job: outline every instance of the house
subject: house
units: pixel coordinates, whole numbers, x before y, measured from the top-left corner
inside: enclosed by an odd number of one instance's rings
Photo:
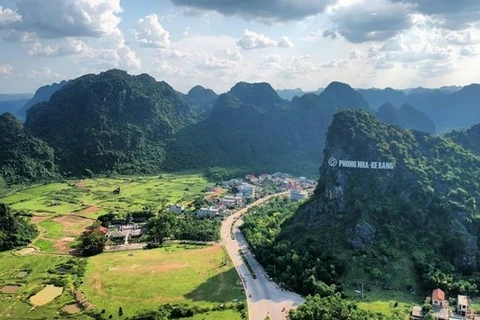
[[[271,180],[272,178],[272,176],[268,174],[261,174],[259,177],[259,181],[262,182],[264,182],[266,180]]]
[[[242,183],[238,188],[239,192],[243,194],[243,196],[248,197],[255,197],[255,195],[256,187],[252,185],[247,183]]]
[[[464,317],[471,317],[472,313],[473,313],[470,307],[470,302],[467,296],[462,295],[458,295],[457,300],[457,309],[456,313],[461,316]]]
[[[438,288],[432,292],[432,306],[438,306],[442,307],[446,305],[448,308],[448,302],[445,298],[445,292],[442,290]]]
[[[293,201],[298,201],[303,200],[308,198],[308,192],[303,190],[300,188],[291,188],[290,191],[289,196],[290,194],[290,200]]]
[[[232,207],[240,205],[243,203],[243,198],[239,196],[226,196],[220,200],[221,204],[225,206],[226,207]]]
[[[250,181],[252,183],[257,183],[259,179],[253,175],[251,174],[249,174],[245,176],[245,180]]]
[[[209,207],[211,208],[202,208],[197,211],[197,216],[202,217],[210,217],[212,218],[219,214],[219,209],[218,209],[214,207]]]
[[[411,311],[411,316],[413,320],[423,320],[424,318],[422,307],[418,306],[414,306],[412,312]]]
[[[173,204],[169,206],[169,211],[174,212],[178,214],[180,214],[184,212],[185,208],[184,206],[177,204]]]
[[[452,319],[452,313],[449,308],[449,303],[445,296],[445,292],[439,288],[434,290],[433,290],[431,298],[432,304],[432,308],[434,319],[439,320],[447,320]],[[418,306],[414,306],[411,313],[411,317],[415,320],[421,320],[425,318],[423,312],[422,307]]]

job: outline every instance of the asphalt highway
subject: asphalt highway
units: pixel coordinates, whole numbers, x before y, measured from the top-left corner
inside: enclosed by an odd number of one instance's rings
[[[249,206],[234,213],[225,220],[222,225],[222,241],[243,283],[247,297],[249,320],[263,320],[268,317],[272,320],[285,320],[289,310],[297,307],[305,301],[302,297],[294,293],[284,290],[272,281],[271,281],[266,273],[250,251],[248,247],[245,239],[239,228],[243,223],[242,216],[246,213],[248,209],[261,204],[273,197],[281,195],[287,195],[287,193],[281,193],[262,198]],[[257,279],[253,278],[238,250],[242,250],[251,267],[256,275]],[[233,224],[234,239],[229,235]]]

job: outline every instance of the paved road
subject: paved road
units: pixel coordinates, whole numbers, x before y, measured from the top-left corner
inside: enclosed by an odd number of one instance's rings
[[[222,240],[244,285],[247,296],[249,320],[264,320],[267,316],[272,320],[285,320],[289,310],[298,306],[305,301],[302,297],[292,292],[284,291],[273,282],[269,280],[267,274],[253,256],[248,247],[245,239],[239,228],[243,223],[242,217],[249,208],[263,203],[272,197],[280,195],[287,195],[284,193],[267,197],[259,200],[248,207],[238,211],[226,219],[222,225]],[[247,259],[258,279],[253,279],[246,265],[238,252],[240,249],[244,252]],[[231,239],[230,231],[233,223],[235,239]]]

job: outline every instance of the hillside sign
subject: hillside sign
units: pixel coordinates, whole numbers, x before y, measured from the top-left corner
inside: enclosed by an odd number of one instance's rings
[[[365,161],[353,160],[338,160],[335,158],[330,158],[328,161],[329,166],[333,167],[346,168],[372,169],[373,170],[394,170],[394,163],[392,162]]]

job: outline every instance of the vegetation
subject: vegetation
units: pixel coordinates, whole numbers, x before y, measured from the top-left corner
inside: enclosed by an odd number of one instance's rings
[[[106,234],[98,227],[95,225],[85,231],[81,237],[81,241],[79,249],[82,253],[82,255],[87,257],[95,255],[103,252],[106,242]]]
[[[9,250],[20,246],[24,246],[30,243],[32,239],[38,235],[37,229],[24,217],[18,214],[11,212],[9,207],[5,203],[0,203],[0,251]]]
[[[155,244],[162,244],[165,239],[176,240],[205,241],[218,241],[220,238],[220,221],[216,219],[197,217],[190,214],[179,216],[175,213],[169,212],[164,212],[148,221],[146,226],[150,240]]]
[[[480,158],[449,140],[435,135],[409,131],[380,123],[377,119],[365,112],[344,111],[337,114],[329,130],[325,158],[377,161],[390,161],[394,163],[395,170],[384,170],[332,167],[325,161],[321,168],[321,177],[313,198],[305,203],[295,212],[294,205],[275,200],[245,218],[244,233],[255,254],[268,272],[280,282],[300,293],[330,297],[335,292],[341,292],[350,298],[356,298],[355,292],[364,282],[367,299],[358,305],[363,309],[371,310],[369,303],[388,305],[389,292],[400,292],[404,295],[395,302],[398,308],[387,307],[383,317],[405,317],[405,306],[438,286],[452,295],[459,293],[478,294],[480,286],[477,258],[476,230],[479,226],[477,203],[480,199],[480,184],[476,178],[479,174]],[[384,303],[369,296],[380,292],[385,297]]]
[[[86,168],[96,173],[155,173],[160,171],[165,157],[164,144],[176,132],[195,121],[195,117],[181,95],[164,82],[159,82],[147,75],[131,76],[121,70],[112,70],[96,75],[86,75],[71,81],[64,87],[53,95],[49,101],[37,104],[29,110],[25,124],[35,135],[43,140],[56,150],[56,161],[62,173],[69,175],[81,175]]]
[[[2,155],[0,158],[0,177],[3,183],[14,184],[22,183],[33,180],[49,180],[58,177],[57,168],[54,162],[54,152],[47,144],[31,135],[24,127],[22,123],[11,114],[5,113],[0,116],[0,150],[2,150]],[[0,185],[0,189],[5,186]]]
[[[237,274],[233,266],[220,245],[208,246],[171,244],[158,249],[141,251],[110,253],[105,253],[89,258],[85,278],[81,289],[89,300],[96,305],[97,310],[106,309],[105,314],[117,315],[120,306],[123,310],[124,318],[133,316],[140,310],[154,310],[162,304],[183,304],[187,303],[191,306],[206,307],[212,307],[231,302],[235,299],[244,301],[245,295]]]
[[[99,177],[92,179],[54,183],[29,187],[19,190],[0,200],[6,203],[13,209],[39,215],[51,215],[56,214],[65,215],[73,213],[77,215],[95,219],[104,214],[113,213],[123,216],[128,212],[147,210],[157,212],[169,204],[176,203],[187,205],[191,203],[194,198],[201,196],[208,182],[202,175],[185,173],[177,174],[165,174],[154,176],[124,176],[112,178]],[[121,194],[114,194],[114,190],[120,186]]]
[[[14,294],[0,294],[0,318],[5,319],[59,319],[59,314],[60,310],[64,305],[76,302],[71,294],[80,284],[85,268],[85,260],[64,256],[59,256],[51,255],[47,256],[39,255],[28,255],[22,256],[17,253],[5,252],[0,254],[0,288],[6,285],[16,285],[20,286]],[[63,294],[48,304],[32,310],[32,305],[28,302],[30,297],[44,288],[48,284],[54,284],[64,287]],[[73,319],[90,319],[83,313],[70,317]],[[24,277],[19,276],[20,271],[24,273]]]

